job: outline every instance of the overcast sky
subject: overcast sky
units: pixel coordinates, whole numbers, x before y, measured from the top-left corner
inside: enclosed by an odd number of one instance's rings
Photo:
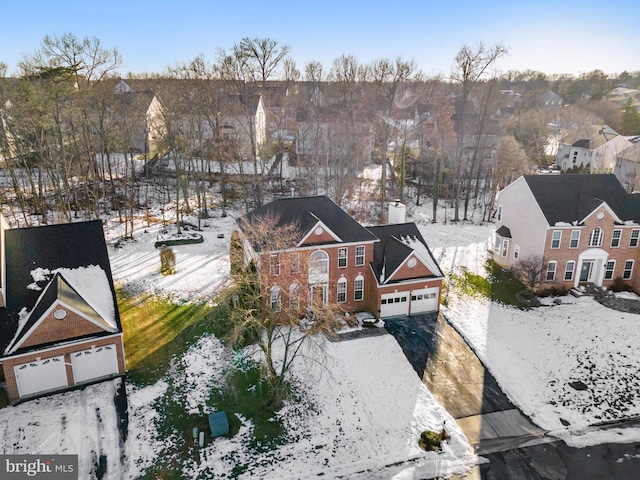
[[[333,59],[343,54],[352,54],[365,64],[376,58],[401,56],[405,59],[414,59],[426,74],[448,74],[457,51],[463,45],[504,43],[511,53],[497,65],[500,71],[533,69],[549,73],[582,73],[598,69],[611,73],[640,70],[640,0],[611,0],[607,2],[586,0],[496,1],[468,0],[302,0],[293,1],[271,0],[109,0],[0,0],[0,61],[9,65],[9,73],[14,73],[21,54],[33,52],[45,35],[72,33],[79,37],[98,37],[106,47],[116,47],[125,61],[119,73],[163,72],[165,68],[190,59],[201,53],[213,60],[218,48],[228,48],[245,37],[269,37],[291,47],[291,55],[301,71],[310,60],[319,60],[328,72]]]

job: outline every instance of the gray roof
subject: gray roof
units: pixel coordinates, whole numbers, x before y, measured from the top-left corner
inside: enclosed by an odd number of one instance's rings
[[[592,175],[525,175],[524,177],[550,226],[554,225],[560,222],[569,223],[580,222],[595,209],[604,202],[611,208],[621,221],[631,221],[640,222],[640,202],[638,196],[627,193],[614,174],[594,174]]]
[[[342,243],[377,241],[376,237],[356,221],[334,202],[325,196],[316,196],[312,197],[299,197],[279,199],[249,212],[245,217],[238,219],[238,224],[242,230],[245,219],[250,224],[257,219],[267,216],[273,216],[277,218],[277,225],[296,224],[300,233],[299,242],[320,221],[336,235],[341,239]],[[259,250],[259,245],[254,245],[255,250]],[[336,241],[331,243],[340,243]]]
[[[7,346],[28,330],[55,299],[62,299],[75,306],[85,314],[89,313],[76,292],[63,276],[55,275],[43,292],[33,288],[34,280],[32,273],[36,267],[53,271],[61,269],[75,269],[94,266],[99,267],[107,277],[109,292],[103,292],[112,298],[115,325],[109,331],[89,336],[96,337],[122,331],[120,322],[107,250],[101,220],[27,228],[9,229],[5,231],[6,282],[6,306],[0,310],[0,352],[4,352]],[[18,332],[20,314],[23,310],[31,313],[25,325]],[[20,348],[15,353],[21,353],[49,346],[46,342],[42,344]],[[90,317],[96,320],[96,314],[91,312]],[[101,323],[108,319],[100,319]]]
[[[442,272],[415,223],[404,223],[370,227],[367,229],[381,240],[374,246],[374,256],[372,267],[379,283],[385,283],[387,278],[416,250],[410,245],[420,245],[420,251],[416,252],[425,262],[435,277],[443,277]]]

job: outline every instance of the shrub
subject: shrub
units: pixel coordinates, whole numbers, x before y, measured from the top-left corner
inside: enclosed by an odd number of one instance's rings
[[[174,251],[170,248],[164,247],[160,249],[160,259],[161,265],[160,270],[162,275],[168,275],[175,274],[176,257]]]
[[[427,451],[441,451],[441,437],[439,433],[430,430],[422,431],[420,438],[418,442],[419,447]]]

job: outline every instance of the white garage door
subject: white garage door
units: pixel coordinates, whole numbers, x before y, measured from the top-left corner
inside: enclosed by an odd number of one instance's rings
[[[439,298],[438,299],[439,288],[435,287],[436,288],[430,288],[413,291],[411,297],[411,314],[436,311],[437,309]]]
[[[108,345],[102,347],[94,348],[85,350],[71,354],[75,384],[98,378],[118,373],[117,353],[115,345]]]
[[[68,386],[64,360],[64,356],[61,356],[14,366],[14,370],[18,387],[20,397],[59,388],[63,388]]]
[[[408,314],[409,296],[409,292],[399,292],[401,293],[385,294],[381,294],[380,317],[382,318],[394,316],[406,315]]]

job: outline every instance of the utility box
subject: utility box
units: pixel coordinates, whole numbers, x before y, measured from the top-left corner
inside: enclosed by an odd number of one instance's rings
[[[225,411],[221,412],[216,412],[209,415],[208,419],[211,432],[212,438],[220,437],[221,436],[225,436],[229,434],[229,426],[228,419]]]

